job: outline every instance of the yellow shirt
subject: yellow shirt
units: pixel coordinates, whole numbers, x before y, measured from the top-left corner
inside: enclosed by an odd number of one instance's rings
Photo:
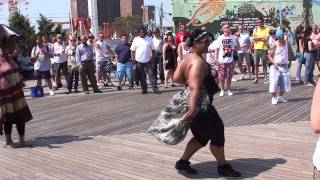
[[[269,29],[266,27],[262,28],[258,27],[259,28],[254,29],[253,34],[253,36],[264,37],[269,36]],[[268,50],[268,41],[264,41],[258,40],[260,41],[255,41],[254,44],[254,49],[264,50]]]

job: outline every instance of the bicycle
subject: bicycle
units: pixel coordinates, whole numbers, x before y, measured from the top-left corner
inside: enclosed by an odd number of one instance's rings
[[[108,83],[115,87],[119,86],[119,83],[117,73],[117,63],[114,59],[114,56],[113,58],[109,58],[107,59],[107,63],[103,65],[102,70],[99,74],[99,78],[102,79],[102,83],[106,86],[108,86]],[[127,78],[126,75],[125,75],[123,80],[121,84],[122,87],[126,82]]]

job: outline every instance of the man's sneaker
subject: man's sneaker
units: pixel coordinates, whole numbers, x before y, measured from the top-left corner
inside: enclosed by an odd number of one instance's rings
[[[234,78],[232,78],[232,82],[236,82],[238,81]]]
[[[190,163],[189,161],[180,159],[180,160],[176,162],[175,168],[180,171],[184,171],[183,170],[188,174],[197,174],[197,170],[195,169],[190,167]]]
[[[277,102],[285,103],[289,102],[282,96],[278,96],[277,100],[279,101]]]
[[[228,91],[227,89],[227,94],[228,96],[232,96],[233,94],[230,89]]]
[[[251,83],[255,84],[258,84],[258,79],[254,79],[255,80]]]
[[[241,74],[240,79],[240,80],[244,80],[245,78],[245,74]]]
[[[311,83],[307,83],[307,84],[304,85],[310,87],[311,87],[315,86]]]
[[[271,103],[274,105],[275,105],[279,102],[278,101],[276,97],[272,97],[272,99]]]
[[[220,97],[224,96],[225,93],[224,90],[221,90],[219,95]]]
[[[89,91],[84,91],[84,94],[89,94]]]
[[[123,89],[122,88],[121,86],[117,86],[117,90],[119,91]]]
[[[225,177],[241,177],[241,173],[234,170],[230,164],[226,164],[223,166],[218,166],[217,169],[218,174]]]
[[[267,78],[266,80],[265,78],[264,83],[264,84],[268,84],[269,83]]]
[[[53,90],[49,90],[49,92],[50,96],[54,96],[55,94]]]

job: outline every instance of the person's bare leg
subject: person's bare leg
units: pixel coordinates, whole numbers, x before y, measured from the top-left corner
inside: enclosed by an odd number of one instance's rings
[[[227,80],[227,89],[230,90],[231,90],[231,80]]]
[[[220,147],[210,144],[210,150],[213,155],[216,159],[219,166],[224,166],[225,164],[225,159],[224,146]]]
[[[165,80],[164,85],[165,83],[165,88],[169,87],[168,86],[169,70],[165,70],[164,73],[165,76]]]
[[[191,138],[187,145],[185,150],[181,158],[182,160],[186,160],[187,161],[191,158],[193,154],[199,150],[199,149],[203,147],[194,137],[192,138]]]
[[[220,80],[221,88],[220,86],[221,90],[224,90],[225,84],[225,80]]]

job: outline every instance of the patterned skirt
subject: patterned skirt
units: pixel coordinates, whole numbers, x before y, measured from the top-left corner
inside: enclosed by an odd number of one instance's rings
[[[12,61],[2,61],[0,58],[0,122],[1,126],[4,122],[9,122],[15,124],[22,121],[26,122],[32,119],[32,115],[26,102],[22,88],[20,83],[18,66]]]
[[[176,94],[170,99],[169,103],[160,113],[158,117],[149,128],[148,132],[157,138],[161,142],[165,144],[172,145],[178,144],[180,142],[185,138],[190,127],[190,123],[181,123],[181,120],[186,113],[188,112],[188,108],[189,104],[188,102],[190,94],[190,89],[186,87],[186,89]],[[197,113],[207,111],[210,104],[209,98],[207,94],[202,94],[200,98],[199,102],[197,106]]]

